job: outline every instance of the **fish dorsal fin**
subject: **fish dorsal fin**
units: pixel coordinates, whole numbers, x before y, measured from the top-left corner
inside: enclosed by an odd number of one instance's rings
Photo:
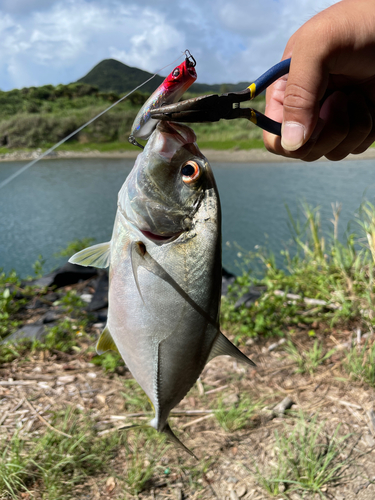
[[[252,366],[256,366],[254,362],[252,361],[244,354],[231,342],[220,332],[219,333],[214,342],[209,355],[207,362],[208,362],[212,359],[217,356],[224,355],[228,355],[233,357],[240,361],[244,362]]]
[[[88,266],[92,266],[98,268],[106,268],[109,266],[110,254],[110,242],[107,242],[95,245],[94,245],[84,249],[77,253],[72,256],[69,260],[70,263],[76,264],[87,267]]]
[[[115,343],[112,338],[112,337],[108,328],[108,326],[106,326],[101,335],[98,341],[96,348],[97,353],[100,355],[109,350],[113,350],[114,351],[119,352]]]

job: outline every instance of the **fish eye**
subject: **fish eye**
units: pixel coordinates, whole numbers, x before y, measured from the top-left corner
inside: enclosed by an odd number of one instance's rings
[[[180,75],[180,71],[179,68],[175,68],[172,73],[173,78],[174,77],[178,77]]]
[[[194,182],[199,178],[201,174],[201,170],[199,164],[196,162],[191,160],[191,161],[186,162],[181,169],[182,179],[185,184],[189,184]]]

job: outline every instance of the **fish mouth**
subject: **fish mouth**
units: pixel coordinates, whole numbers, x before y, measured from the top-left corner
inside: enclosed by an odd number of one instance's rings
[[[171,241],[175,239],[183,233],[181,232],[176,233],[169,235],[162,235],[153,233],[149,231],[144,230],[140,230],[141,233],[147,238],[155,242],[167,242]]]

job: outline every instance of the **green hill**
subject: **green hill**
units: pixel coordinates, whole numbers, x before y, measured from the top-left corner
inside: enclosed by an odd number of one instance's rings
[[[115,92],[119,95],[130,91],[152,76],[152,73],[128,66],[114,59],[106,59],[97,64],[93,69],[83,77],[76,82],[79,83],[85,83],[97,87],[102,92]],[[250,83],[242,82],[237,84],[214,84],[212,85],[200,83],[195,83],[189,88],[189,93],[218,93],[232,91],[243,90]],[[149,82],[142,87],[142,92],[152,93],[163,81],[164,77],[157,75]]]

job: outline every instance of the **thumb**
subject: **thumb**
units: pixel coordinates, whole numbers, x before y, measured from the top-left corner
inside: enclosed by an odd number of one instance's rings
[[[323,62],[318,55],[309,57],[304,54],[300,54],[298,50],[293,50],[291,65],[289,74],[285,90],[283,104],[283,114],[281,144],[284,150],[291,151],[295,151],[305,144],[311,136],[318,121],[319,115],[319,101],[323,96],[327,86],[328,80],[328,71],[324,69]]]

